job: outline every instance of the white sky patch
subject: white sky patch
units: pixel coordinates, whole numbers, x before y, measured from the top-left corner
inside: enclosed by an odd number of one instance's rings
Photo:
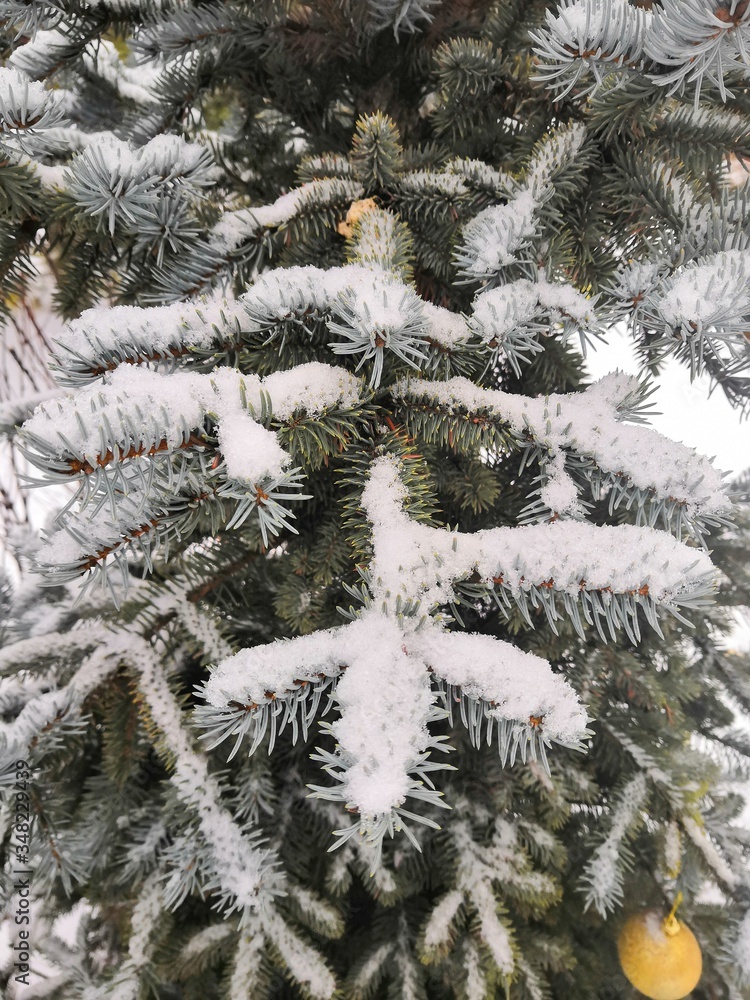
[[[715,465],[721,470],[736,475],[750,467],[750,422],[740,420],[738,412],[730,405],[720,388],[716,387],[710,397],[710,380],[708,376],[700,377],[691,383],[687,369],[675,359],[669,359],[665,364],[652,400],[654,409],[661,412],[650,417],[651,426],[670,438],[696,449],[699,453],[716,457]],[[607,345],[587,354],[586,366],[592,379],[598,379],[617,368],[638,375],[639,367],[632,340],[622,329],[614,329],[609,332]]]

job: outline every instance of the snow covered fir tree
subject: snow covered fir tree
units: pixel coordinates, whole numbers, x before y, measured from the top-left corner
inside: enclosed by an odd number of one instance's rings
[[[1,426],[33,468],[32,485],[58,489],[68,501],[47,531],[14,534],[21,574],[4,584],[0,660],[4,928],[14,953],[1,974],[11,996],[131,1000],[485,1000],[632,1000],[639,996],[728,1000],[750,997],[750,881],[739,783],[750,776],[750,659],[727,648],[733,606],[750,604],[748,480],[728,484],[709,460],[647,427],[650,391],[669,358],[704,376],[742,412],[750,401],[750,233],[744,187],[727,184],[727,163],[750,161],[750,11],[747,0],[247,0],[2,0],[0,252],[6,313],[35,280],[50,281],[64,328],[52,351],[58,390],[5,402]],[[695,935],[700,949],[672,980],[624,930],[641,920]],[[616,325],[633,336],[644,373],[586,382],[583,353],[604,351]]]

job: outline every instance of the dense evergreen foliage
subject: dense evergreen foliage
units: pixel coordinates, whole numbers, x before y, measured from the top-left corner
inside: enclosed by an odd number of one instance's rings
[[[21,539],[22,582],[1,592],[0,745],[6,777],[2,824],[8,914],[16,913],[13,866],[25,857],[33,870],[34,954],[58,969],[38,994],[55,998],[346,998],[350,1000],[633,999],[617,963],[616,932],[628,914],[675,901],[704,948],[704,974],[694,1000],[750,998],[750,837],[738,824],[750,743],[737,718],[750,709],[749,657],[727,649],[733,606],[749,604],[747,481],[734,484],[731,505],[708,461],[642,427],[650,386],[669,356],[710,377],[741,412],[749,402],[750,241],[743,189],[726,185],[728,158],[750,159],[750,14],[746,0],[564,0],[266,0],[195,3],[179,0],[2,0],[0,259],[6,313],[30,282],[53,281],[56,310],[70,322],[52,357],[61,391],[38,409],[14,399],[0,419],[46,482],[73,484],[70,503],[44,541]],[[643,380],[615,376],[587,390],[581,349],[605,351],[614,324],[627,322],[643,363]],[[12,821],[18,761],[27,762],[33,834],[27,851]],[[56,944],[51,921],[78,903],[78,947]],[[416,756],[394,776],[381,776],[403,732]]]

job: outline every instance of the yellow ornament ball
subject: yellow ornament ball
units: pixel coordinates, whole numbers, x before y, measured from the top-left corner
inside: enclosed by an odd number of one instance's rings
[[[700,947],[692,931],[672,914],[666,917],[658,910],[647,910],[629,917],[619,935],[617,945],[621,967],[628,981],[649,1000],[684,1000],[700,981],[702,969],[702,956]]]

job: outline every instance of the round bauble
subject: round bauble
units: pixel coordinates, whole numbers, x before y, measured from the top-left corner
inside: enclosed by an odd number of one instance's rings
[[[631,984],[650,1000],[684,1000],[699,982],[702,970],[702,958],[700,946],[691,930],[673,915],[665,916],[660,910],[646,910],[630,917],[621,930],[617,944],[619,957],[623,972]]]

